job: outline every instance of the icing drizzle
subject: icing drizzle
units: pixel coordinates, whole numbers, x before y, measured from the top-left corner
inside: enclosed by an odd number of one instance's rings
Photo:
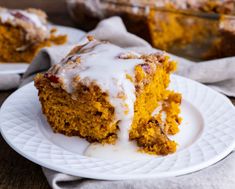
[[[17,23],[16,20],[19,19],[25,21],[29,23],[31,23],[37,27],[37,28],[41,28],[41,29],[46,31],[47,29],[46,25],[45,24],[42,20],[40,20],[39,16],[33,13],[22,10],[13,10],[2,8],[0,8],[0,18],[2,23],[10,23],[14,25],[18,24]]]
[[[134,103],[136,99],[135,92],[135,87],[133,81],[135,77],[135,66],[142,63],[141,55],[121,48],[110,43],[93,40],[88,42],[79,49],[77,53],[73,53],[62,60],[55,72],[51,69],[52,74],[55,74],[63,84],[63,88],[69,93],[72,93],[74,89],[73,80],[79,75],[79,82],[80,82],[88,86],[92,83],[98,84],[102,91],[107,93],[109,97],[109,101],[115,108],[115,121],[118,121],[119,130],[117,143],[124,146],[129,144],[129,129],[130,129],[134,114]]]

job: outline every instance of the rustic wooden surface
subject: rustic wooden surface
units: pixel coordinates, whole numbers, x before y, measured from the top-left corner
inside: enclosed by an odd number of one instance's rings
[[[17,8],[21,9],[30,8],[38,8],[44,10],[49,16],[49,20],[54,23],[62,25],[70,26],[74,26],[74,24],[70,18],[68,13],[66,4],[66,0],[0,0],[0,6],[6,7],[9,8]]]
[[[24,158],[17,153],[9,147],[3,139],[1,135],[0,138],[0,188],[3,189],[45,189],[50,188],[42,172],[41,167],[35,164]],[[3,102],[13,91],[7,91],[5,92],[0,92],[0,107]]]

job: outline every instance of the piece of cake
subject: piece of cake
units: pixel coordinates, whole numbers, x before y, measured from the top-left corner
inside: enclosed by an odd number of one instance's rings
[[[175,152],[177,144],[168,138],[166,134],[174,134],[180,131],[178,127],[181,121],[179,115],[180,111],[181,95],[167,89],[170,81],[170,75],[176,68],[176,63],[172,61],[166,56],[162,54],[140,54],[127,50],[106,42],[98,41],[88,36],[89,40],[84,45],[75,47],[60,63],[55,65],[45,74],[38,74],[35,79],[35,85],[38,90],[39,98],[42,105],[42,110],[54,131],[70,136],[79,136],[86,139],[90,142],[96,142],[104,144],[113,144],[120,142],[136,141],[139,150],[153,154],[165,155]]]
[[[46,17],[47,17],[43,11],[35,9],[19,10],[13,10],[0,7],[0,62],[25,62],[30,63],[40,49],[47,46],[64,44],[67,39],[66,35],[55,35],[56,29],[49,29]]]

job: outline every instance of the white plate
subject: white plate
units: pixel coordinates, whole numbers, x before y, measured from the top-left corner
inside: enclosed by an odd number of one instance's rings
[[[37,96],[37,92],[32,83],[29,84],[18,90],[5,101],[0,112],[0,116],[1,132],[4,138],[11,147],[23,156],[40,165],[51,169],[72,175],[90,178],[111,180],[165,177],[185,174],[199,170],[215,163],[230,153],[233,149],[235,145],[235,109],[231,103],[227,98],[211,89],[194,81],[177,76],[172,76],[172,82],[170,88],[183,93],[182,116],[184,120],[181,126],[181,132],[173,137],[179,144],[179,148],[175,154],[163,157],[159,156],[154,156],[150,159],[138,160],[112,160],[91,158],[83,155],[83,152],[89,143],[77,137],[67,137],[60,134],[54,134],[41,112],[41,108]]]
[[[0,75],[7,74],[23,74],[27,69],[29,65],[30,64],[24,63],[0,63]]]
[[[58,29],[57,34],[67,34],[68,36],[68,40],[67,44],[69,45],[74,44],[79,42],[84,35],[86,33],[82,31],[81,30],[69,27],[54,25],[53,25],[49,27],[55,27]],[[23,74],[27,69],[29,65],[30,64],[24,63],[0,63],[0,75],[3,74]]]

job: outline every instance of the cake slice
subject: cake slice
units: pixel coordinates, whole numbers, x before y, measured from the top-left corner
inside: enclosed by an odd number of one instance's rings
[[[49,30],[47,22],[46,15],[43,11],[37,9],[17,10],[13,10],[0,7],[0,62],[25,62],[30,63],[40,49],[47,46],[64,44],[66,41],[66,35],[55,35],[56,29]]]
[[[162,54],[140,54],[127,50],[106,42],[98,41],[89,36],[87,41],[84,45],[75,47],[60,63],[55,65],[45,74],[38,74],[35,79],[35,85],[38,90],[39,98],[42,105],[42,110],[53,130],[60,133],[70,136],[79,136],[86,139],[90,142],[95,142],[105,144],[115,144],[118,142],[127,143],[130,141],[135,141],[141,151],[153,154],[165,155],[175,152],[177,144],[168,138],[166,134],[174,134],[179,131],[178,127],[181,121],[179,115],[180,111],[181,95],[167,89],[170,81],[170,75],[176,68],[176,63],[172,61],[166,56]]]

